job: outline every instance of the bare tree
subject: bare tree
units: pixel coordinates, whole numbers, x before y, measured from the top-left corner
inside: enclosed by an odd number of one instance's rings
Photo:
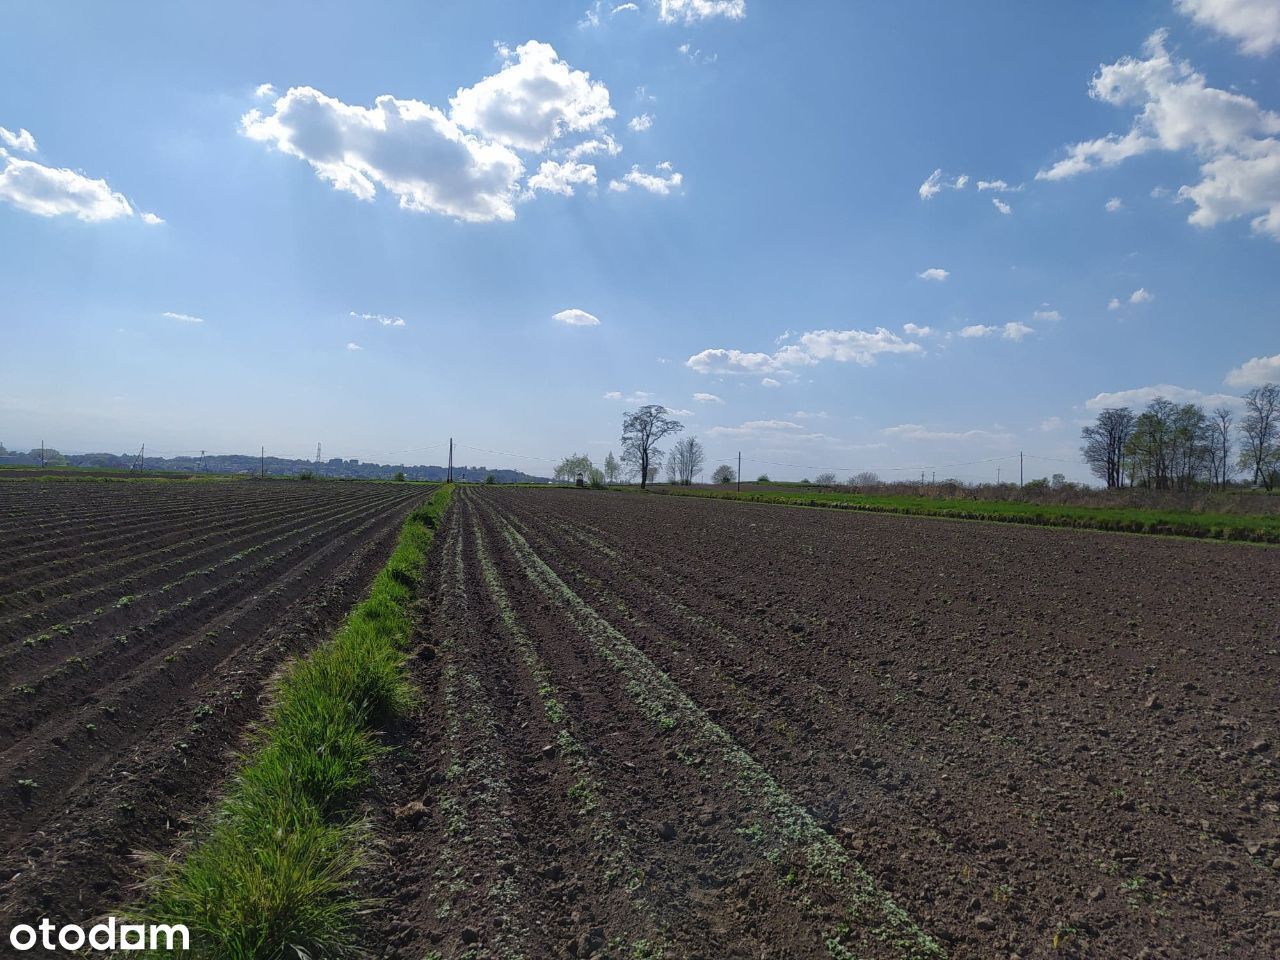
[[[816,484],[820,486],[834,486],[838,481],[835,473],[825,472],[818,475],[815,480]]]
[[[674,444],[668,461],[669,475],[674,476],[674,481],[684,485],[690,485],[695,477],[701,473],[705,464],[705,453],[702,446],[696,437],[688,437],[678,441]]]
[[[1206,442],[1211,472],[1211,482],[1221,489],[1225,489],[1234,471],[1232,456],[1233,447],[1232,442],[1233,412],[1227,407],[1217,407],[1206,425]]]
[[[659,405],[645,405],[638,410],[624,415],[622,438],[624,463],[633,465],[640,474],[642,490],[652,480],[664,455],[657,445],[664,437],[682,431],[683,425],[669,416],[667,410]]]
[[[603,469],[605,479],[609,484],[617,483],[621,477],[622,467],[611,451],[609,451],[604,462]]]
[[[1277,468],[1280,468],[1280,385],[1269,383],[1250,389],[1244,398],[1245,414],[1239,423],[1243,442],[1240,454],[1241,467],[1253,470],[1253,483],[1263,485],[1269,492],[1275,484]]]
[[[736,478],[736,474],[734,468],[727,464],[722,464],[717,467],[713,473],[712,478],[713,483],[718,484],[729,484],[734,482]]]
[[[862,471],[850,477],[848,481],[848,485],[857,487],[868,486],[877,486],[882,482],[876,473],[869,471]]]
[[[1134,429],[1135,417],[1128,407],[1104,409],[1099,415],[1096,424],[1083,428],[1081,435],[1085,443],[1081,449],[1084,459],[1095,475],[1104,480],[1109,488],[1123,486],[1124,481],[1123,464],[1126,449]]]

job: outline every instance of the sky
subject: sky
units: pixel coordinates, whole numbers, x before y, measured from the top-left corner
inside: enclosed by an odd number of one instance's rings
[[[398,462],[443,463],[451,435],[461,462],[545,472],[566,454],[617,451],[623,413],[647,402],[664,404],[707,449],[710,469],[743,453],[743,474],[796,479],[824,472],[1010,480],[1025,454],[1027,476],[1089,477],[1079,460],[1079,431],[1102,407],[1164,396],[1218,406],[1280,373],[1280,4],[1277,0],[872,3],[847,0],[619,0],[117,4],[7,3],[0,73],[0,442],[14,449],[46,443],[65,451],[254,452]]]

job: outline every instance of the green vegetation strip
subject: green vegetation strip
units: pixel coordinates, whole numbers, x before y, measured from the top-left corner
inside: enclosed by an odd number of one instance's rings
[[[266,721],[255,736],[244,765],[216,809],[209,832],[181,857],[159,863],[139,912],[150,922],[184,923],[190,929],[194,955],[212,960],[290,960],[302,956],[333,958],[353,953],[358,912],[366,905],[352,891],[353,875],[367,863],[370,837],[355,811],[355,799],[369,778],[372,761],[380,750],[375,731],[381,720],[409,709],[414,697],[403,668],[412,627],[411,607],[435,531],[453,493],[446,485],[407,519],[394,552],[364,599],[327,643],[289,666],[278,683]]]
[[[808,491],[793,493],[774,491],[767,493],[694,489],[652,488],[653,493],[671,496],[685,496],[809,507],[1075,528],[1264,543],[1280,543],[1280,516],[1251,516],[1131,507],[1090,507],[1013,501],[949,500],[937,498],[890,495],[882,496]]]

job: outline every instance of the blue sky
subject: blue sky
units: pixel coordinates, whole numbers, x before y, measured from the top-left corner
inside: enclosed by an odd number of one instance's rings
[[[1280,373],[1280,5],[1273,0],[963,4],[672,0],[454,3],[128,4],[10,4],[0,74],[0,370],[0,443],[91,450],[269,452],[366,458],[441,463],[451,433],[465,462],[546,470],[545,459],[617,449],[622,412],[648,400],[672,407],[718,463],[742,449],[745,472],[788,478],[871,468],[888,478],[939,467],[939,475],[987,480],[1029,453],[1028,474],[1088,475],[1077,463],[1079,425],[1109,401],[1140,403],[1157,392],[1213,404]]]

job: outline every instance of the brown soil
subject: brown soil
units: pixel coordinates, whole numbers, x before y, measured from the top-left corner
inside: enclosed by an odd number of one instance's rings
[[[389,554],[406,514],[429,493],[420,486],[269,482],[260,483],[0,484],[0,513],[12,535],[0,543],[0,828],[0,927],[45,917],[60,923],[80,923],[131,900],[140,871],[135,852],[167,853],[181,840],[225,781],[247,728],[259,717],[267,681],[283,661],[326,637],[363,593]]]
[[[414,674],[425,695],[421,711],[395,730],[369,811],[388,845],[367,886],[384,904],[372,915],[369,942],[385,957],[459,956],[924,957],[1277,957],[1280,944],[1280,551],[1207,543],[580,491],[461,489],[432,555]]]

